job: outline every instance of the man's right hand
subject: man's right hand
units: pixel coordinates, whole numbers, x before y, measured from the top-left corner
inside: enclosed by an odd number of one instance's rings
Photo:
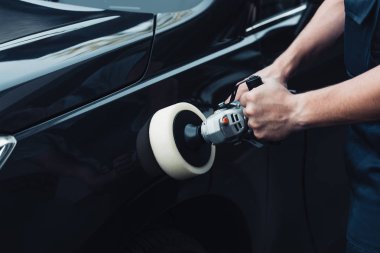
[[[286,81],[287,77],[284,73],[284,71],[282,67],[281,67],[276,62],[255,73],[253,75],[261,77],[263,80],[266,79],[273,79],[285,87],[287,87]],[[236,94],[235,100],[239,100],[242,94],[243,94],[248,91],[249,91],[246,83],[242,83],[239,87]],[[227,101],[229,100],[228,98]]]

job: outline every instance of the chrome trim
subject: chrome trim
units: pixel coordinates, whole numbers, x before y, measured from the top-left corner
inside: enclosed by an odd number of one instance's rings
[[[17,140],[12,136],[0,136],[0,171],[6,162],[10,155],[14,149],[17,143]]]
[[[66,121],[82,114],[93,110],[104,105],[119,99],[130,94],[138,91],[170,77],[174,76],[180,73],[196,67],[200,65],[231,53],[251,44],[259,40],[269,32],[280,27],[293,26],[297,24],[301,18],[301,14],[299,14],[282,21],[275,25],[267,28],[257,33],[248,36],[239,42],[233,45],[194,61],[175,69],[169,71],[153,78],[136,84],[136,85],[127,87],[107,96],[69,112],[20,132],[15,135],[18,140],[21,140],[51,127]]]
[[[246,29],[246,31],[247,33],[252,32],[251,31],[275,22],[301,13],[307,8],[307,4],[306,3],[301,5],[300,6],[290,10],[284,12],[269,18],[262,21]]]

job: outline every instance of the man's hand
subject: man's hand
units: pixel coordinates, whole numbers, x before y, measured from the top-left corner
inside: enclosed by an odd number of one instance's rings
[[[293,132],[301,128],[297,124],[296,117],[300,110],[296,95],[291,94],[284,85],[285,84],[277,79],[263,79],[264,84],[248,92],[243,93],[240,98],[240,103],[244,108],[245,106],[244,113],[248,120],[249,127],[253,129],[256,138],[271,141],[277,141],[283,139]]]
[[[285,87],[287,87],[286,82],[287,76],[288,75],[284,73],[284,67],[279,64],[275,62],[274,63],[259,71],[254,74],[253,75],[261,77],[262,80],[267,79],[273,79]],[[242,94],[248,91],[248,88],[246,83],[241,83],[237,91],[235,100],[239,100]]]

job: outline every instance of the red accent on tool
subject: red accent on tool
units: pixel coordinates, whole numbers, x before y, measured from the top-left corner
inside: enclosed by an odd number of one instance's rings
[[[225,116],[221,119],[221,123],[224,125],[228,125],[229,124],[229,120],[227,116]]]

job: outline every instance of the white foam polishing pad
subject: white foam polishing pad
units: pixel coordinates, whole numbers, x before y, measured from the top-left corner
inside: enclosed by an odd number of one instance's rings
[[[185,179],[200,175],[209,171],[213,164],[215,157],[215,146],[205,143],[198,149],[193,149],[187,148],[183,140],[184,126],[189,123],[195,124],[199,124],[206,119],[201,111],[194,106],[188,103],[178,103],[162,109],[156,112],[150,121],[149,130],[149,138],[152,151],[157,162],[162,170],[168,175],[176,179]]]

